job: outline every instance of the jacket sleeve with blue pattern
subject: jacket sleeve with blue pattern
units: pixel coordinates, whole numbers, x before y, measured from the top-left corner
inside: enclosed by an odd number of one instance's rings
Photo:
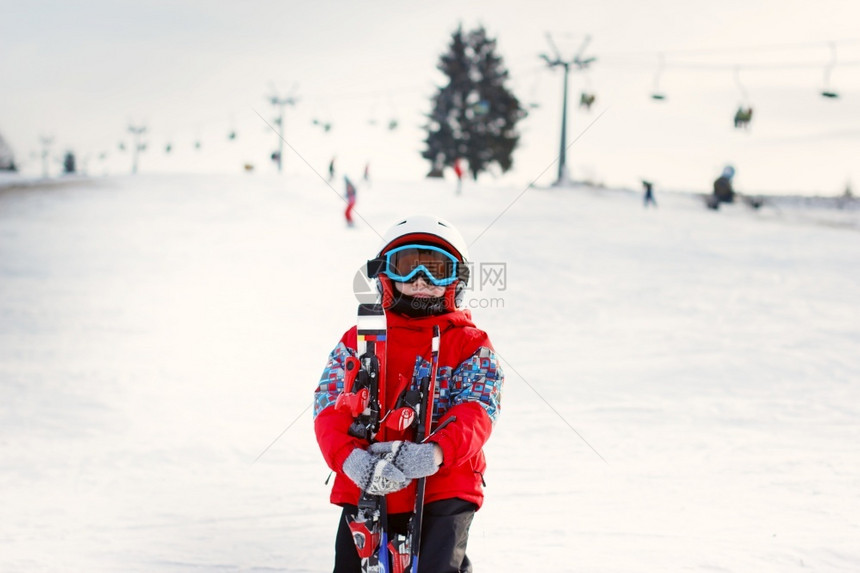
[[[437,392],[434,410],[434,420],[438,426],[451,417],[456,420],[448,424],[433,435],[431,440],[439,445],[443,452],[443,466],[457,465],[477,455],[488,439],[500,411],[504,376],[496,355],[489,345],[479,347],[474,353],[455,368],[440,368],[437,378]]]
[[[364,440],[349,435],[348,430],[353,420],[349,412],[338,411],[333,407],[338,397],[344,390],[345,381],[344,368],[347,357],[355,355],[355,329],[347,332],[330,354],[318,386],[314,393],[314,427],[317,440],[327,465],[336,472],[341,472],[344,461],[356,447],[366,448],[369,444]]]

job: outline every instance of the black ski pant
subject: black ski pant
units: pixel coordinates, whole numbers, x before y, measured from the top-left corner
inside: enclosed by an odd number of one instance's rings
[[[455,498],[428,503],[424,506],[423,515],[418,573],[472,573],[473,569],[466,553],[469,529],[477,507],[474,503]],[[335,560],[334,573],[361,573],[361,563],[346,518],[356,514],[357,508],[352,505],[344,505],[335,543]],[[405,533],[410,514],[388,514],[388,528],[390,532]]]

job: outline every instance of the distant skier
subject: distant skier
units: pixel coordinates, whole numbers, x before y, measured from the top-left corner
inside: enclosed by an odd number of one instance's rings
[[[345,188],[345,195],[347,206],[344,214],[348,226],[354,226],[354,222],[352,218],[352,211],[355,205],[357,198],[357,191],[355,185],[351,182],[347,176],[344,176]]]
[[[470,523],[484,500],[482,485],[486,464],[482,449],[499,414],[504,375],[487,334],[473,324],[469,310],[460,308],[469,278],[467,244],[453,225],[436,217],[421,215],[406,217],[386,232],[376,257],[368,263],[368,275],[377,280],[385,319],[384,336],[376,341],[375,353],[382,343],[379,390],[382,420],[409,388],[415,389],[424,378],[435,374],[437,390],[433,407],[423,410],[432,414],[430,438],[416,444],[415,427],[396,423],[403,418],[393,414],[370,440],[358,438],[350,429],[355,420],[350,409],[341,406],[353,388],[345,388],[345,373],[356,354],[359,341],[355,325],[346,332],[332,351],[315,392],[314,425],[317,440],[325,461],[336,474],[329,501],[343,508],[335,543],[335,573],[360,572],[362,565],[356,546],[367,548],[374,538],[351,533],[368,522],[355,519],[362,490],[385,499],[389,533],[405,533],[416,500],[416,480],[426,477],[418,572],[472,572],[466,552]],[[435,326],[442,329],[435,366],[431,349]]]
[[[708,198],[707,203],[708,207],[715,210],[719,208],[719,203],[733,203],[735,194],[732,183],[735,172],[735,170],[731,165],[727,165],[723,170],[722,174],[713,182],[713,192],[712,196]]]
[[[453,168],[455,174],[457,178],[457,184],[456,193],[460,194],[462,190],[462,179],[464,172],[460,158],[456,158],[454,161]]]
[[[330,161],[328,169],[329,175],[329,182],[333,182],[335,175],[335,157],[333,157]]]
[[[370,173],[369,171],[370,167],[369,162],[366,162],[365,165],[363,175],[363,179],[366,183],[370,183]]]
[[[642,182],[644,189],[644,207],[646,208],[653,205],[656,209],[657,205],[653,192],[653,185],[650,181],[642,180]]]

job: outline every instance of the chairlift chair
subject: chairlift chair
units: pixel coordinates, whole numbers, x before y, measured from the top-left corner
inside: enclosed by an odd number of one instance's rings
[[[734,77],[736,84],[740,91],[742,96],[742,101],[739,105],[734,115],[733,124],[736,129],[748,129],[753,115],[753,108],[751,104],[746,90],[740,79],[739,66],[735,66],[734,71]]]
[[[666,99],[666,95],[660,90],[660,80],[665,63],[664,55],[661,52],[658,56],[658,66],[654,78],[654,88],[650,96],[652,100],[659,101],[663,101]]]
[[[753,109],[751,106],[745,107],[741,104],[736,111],[734,117],[734,127],[738,129],[743,128],[748,129],[753,113]]]
[[[580,107],[584,107],[586,110],[590,110],[591,106],[592,106],[596,99],[596,94],[583,91],[580,96],[580,104],[579,102]]]
[[[836,99],[840,96],[838,93],[830,88],[830,76],[833,68],[836,64],[836,44],[831,42],[830,44],[831,52],[831,60],[825,68],[824,75],[823,88],[820,94],[822,97],[830,99]]]

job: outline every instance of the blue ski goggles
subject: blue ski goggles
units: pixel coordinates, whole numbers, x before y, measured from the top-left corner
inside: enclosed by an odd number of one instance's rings
[[[434,286],[447,286],[458,280],[468,281],[469,275],[469,268],[461,263],[456,256],[443,249],[430,245],[408,244],[389,251],[379,258],[368,261],[368,276],[372,278],[383,273],[395,282],[408,283],[413,282],[421,277]]]

